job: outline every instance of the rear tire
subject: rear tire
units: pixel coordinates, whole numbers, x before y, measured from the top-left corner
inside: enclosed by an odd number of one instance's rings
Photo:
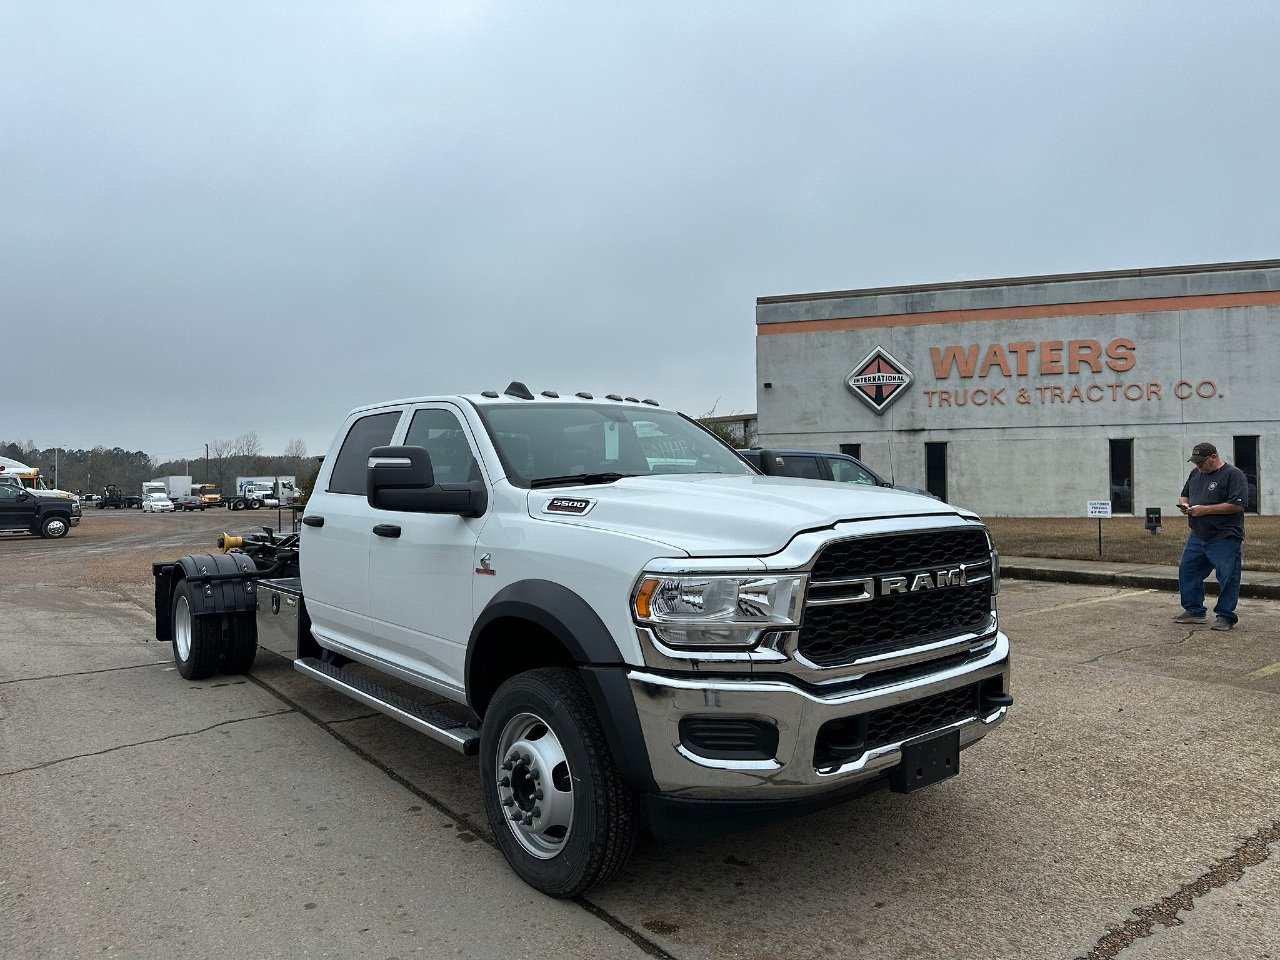
[[[613,877],[630,856],[638,830],[635,796],[623,781],[612,758],[589,695],[577,672],[567,668],[541,668],[512,677],[497,690],[485,715],[480,746],[481,775],[486,812],[498,846],[515,872],[529,885],[552,897],[570,898]]]
[[[178,585],[174,593],[171,611],[172,644],[175,662],[179,672],[187,680],[199,680],[212,676],[217,670],[221,644],[221,617],[214,615],[194,616],[192,598],[195,589],[185,578]]]

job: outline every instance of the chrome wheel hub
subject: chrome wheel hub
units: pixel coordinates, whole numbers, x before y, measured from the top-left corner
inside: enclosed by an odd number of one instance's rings
[[[572,778],[566,753],[554,731],[540,718],[533,714],[523,713],[511,718],[500,735],[495,761],[498,796],[508,825],[516,839],[527,852],[540,859],[551,859],[563,850],[571,832],[574,808]]]

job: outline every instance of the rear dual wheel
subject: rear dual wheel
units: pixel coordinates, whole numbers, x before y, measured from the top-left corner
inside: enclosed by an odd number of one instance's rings
[[[193,615],[194,593],[198,588],[185,579],[178,584],[171,606],[171,631],[174,659],[180,674],[187,680],[205,679],[219,672],[231,674],[248,672],[256,657],[256,624],[252,613]]]

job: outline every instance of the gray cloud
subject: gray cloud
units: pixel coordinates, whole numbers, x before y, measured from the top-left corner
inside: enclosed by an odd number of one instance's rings
[[[9,356],[0,440],[32,439],[40,446],[121,446],[167,457],[255,429],[271,451],[297,436],[320,453],[347,408],[394,396],[500,388],[513,377],[539,387],[654,396],[693,415],[755,409],[753,299],[760,295],[956,279],[1274,257],[1277,82],[1272,60],[1280,19],[1273,4],[634,3],[241,4],[9,4],[0,9],[0,302]]]

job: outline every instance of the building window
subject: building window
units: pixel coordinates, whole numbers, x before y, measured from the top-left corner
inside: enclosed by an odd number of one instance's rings
[[[1259,436],[1234,436],[1233,441],[1233,452],[1232,463],[1245,473],[1248,486],[1248,500],[1245,510],[1255,513],[1259,512]]]
[[[943,501],[947,500],[947,487],[946,442],[925,442],[926,466],[926,490]]]
[[[1113,439],[1109,441],[1110,451],[1110,496],[1113,513],[1133,513],[1133,439]]]
[[[861,460],[861,443],[840,443],[839,448],[841,453],[855,458]]]

